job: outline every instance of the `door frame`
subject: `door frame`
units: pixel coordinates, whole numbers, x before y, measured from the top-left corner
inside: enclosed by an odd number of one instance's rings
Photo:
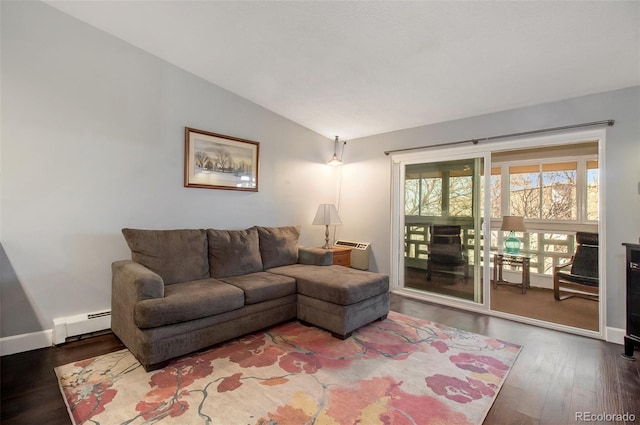
[[[392,257],[391,266],[391,286],[398,291],[420,294],[424,292],[403,287],[404,277],[404,230],[405,226],[404,203],[404,192],[405,166],[415,164],[441,162],[480,158],[484,159],[483,175],[490,175],[491,156],[489,151],[485,149],[471,151],[467,148],[459,147],[452,149],[441,149],[392,155],[392,233],[391,253]],[[490,301],[488,296],[489,288],[489,268],[474,264],[475,269],[474,276],[474,287],[479,288],[479,281],[481,277],[483,298],[482,303],[433,293],[424,293],[430,301],[435,301],[442,304],[471,309],[476,306],[482,306],[482,310],[488,310]],[[490,190],[489,186],[485,185],[484,190],[485,203],[479,207],[484,210],[484,218],[489,215],[489,204],[486,200]],[[482,248],[484,259],[490,258],[489,244],[484,244]],[[491,224],[485,220],[481,228],[475,228],[486,235],[486,226]]]
[[[473,145],[468,145],[445,148],[441,147],[426,148],[418,151],[398,153],[390,155],[391,163],[391,264],[390,280],[392,291],[401,295],[426,301],[512,320],[547,328],[594,338],[607,340],[606,313],[606,218],[605,164],[606,128],[596,128],[587,130],[558,132],[541,136],[513,138]],[[403,287],[404,277],[403,261],[404,257],[404,165],[422,162],[435,162],[467,158],[488,156],[484,163],[485,176],[490,175],[491,153],[502,151],[581,143],[589,140],[598,142],[599,179],[599,208],[598,229],[600,245],[599,254],[599,331],[593,331],[496,311],[490,309],[490,267],[484,267],[482,273],[484,285],[483,300],[481,304]],[[489,185],[485,185],[484,201],[485,217],[488,217]],[[490,230],[490,220],[484,220],[482,232],[486,236]],[[486,259],[490,258],[488,254],[488,246],[483,246]]]

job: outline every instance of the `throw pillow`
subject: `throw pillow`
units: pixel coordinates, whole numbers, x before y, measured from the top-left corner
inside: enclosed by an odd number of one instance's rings
[[[257,227],[259,238],[259,244],[264,270],[271,268],[298,263],[298,241],[300,234],[300,226],[286,226],[284,227]]]
[[[257,229],[253,227],[245,230],[223,230],[207,229],[209,253],[209,264],[211,277],[216,278],[230,277],[263,271],[263,266],[259,246],[259,238]]]
[[[195,229],[173,230],[145,230],[125,228],[122,232],[132,253],[132,260],[143,265],[161,276],[165,284],[169,284],[209,278],[209,268],[207,254],[207,236],[204,230]]]

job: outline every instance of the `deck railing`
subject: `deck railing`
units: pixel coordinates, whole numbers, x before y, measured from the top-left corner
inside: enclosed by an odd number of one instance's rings
[[[575,233],[568,233],[533,230],[523,234],[516,234],[522,243],[520,253],[531,257],[530,264],[531,273],[552,275],[553,266],[569,261],[575,250]],[[405,225],[405,265],[411,267],[426,268],[428,253],[428,247],[430,224],[421,224],[414,223]],[[462,234],[463,248],[468,255],[470,266],[474,264],[474,253],[475,237],[473,228],[462,227]],[[491,229],[491,252],[498,252],[503,250],[497,248],[504,246],[500,229]]]

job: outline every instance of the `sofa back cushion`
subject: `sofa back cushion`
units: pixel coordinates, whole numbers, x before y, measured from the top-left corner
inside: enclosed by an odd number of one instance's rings
[[[265,270],[271,268],[298,263],[298,241],[300,234],[300,226],[287,226],[285,227],[256,227],[259,235],[259,245],[263,266]]]
[[[125,228],[122,232],[132,253],[132,260],[143,265],[161,276],[165,285],[209,278],[209,272],[207,238],[206,230],[194,229],[172,230],[145,230]]]
[[[260,252],[258,230],[254,227],[244,230],[223,230],[207,229],[210,275],[214,278],[220,278],[229,277],[259,272],[263,271],[263,266]]]

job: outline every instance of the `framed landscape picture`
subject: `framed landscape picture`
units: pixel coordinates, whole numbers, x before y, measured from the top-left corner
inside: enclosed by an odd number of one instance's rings
[[[185,177],[184,186],[188,187],[231,190],[249,191],[258,192],[258,186],[259,142],[252,141],[185,127]]]

